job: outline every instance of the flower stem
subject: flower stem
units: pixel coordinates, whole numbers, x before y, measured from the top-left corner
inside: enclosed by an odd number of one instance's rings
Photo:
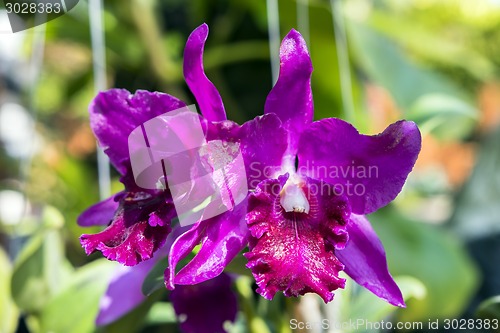
[[[132,17],[138,29],[140,35],[148,52],[150,60],[151,67],[157,78],[161,80],[164,86],[165,91],[167,91],[171,94],[183,99],[184,93],[174,85],[175,83],[182,79],[182,72],[178,69],[182,67],[175,63],[171,57],[171,54],[165,49],[159,24],[158,19],[155,13],[155,7],[157,3],[155,0],[132,0],[130,6]]]
[[[349,123],[354,123],[354,107],[349,59],[347,41],[347,37],[343,13],[342,0],[330,0],[332,14],[332,18],[334,25],[335,44],[336,46],[337,56],[341,85],[341,90],[343,106],[345,118]]]
[[[241,276],[236,281],[236,288],[239,295],[240,301],[247,324],[247,329],[249,333],[271,333],[268,326],[263,319],[256,314],[255,308],[255,302],[253,298],[253,292],[251,286],[251,278]]]

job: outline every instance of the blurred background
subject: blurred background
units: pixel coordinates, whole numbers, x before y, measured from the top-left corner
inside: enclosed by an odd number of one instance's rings
[[[241,123],[263,113],[264,102],[273,82],[271,61],[277,52],[276,35],[280,39],[293,27],[303,34],[309,46],[315,70],[312,83],[316,118],[339,117],[352,122],[362,133],[375,134],[402,117],[417,122],[423,134],[423,148],[416,166],[398,200],[369,217],[385,246],[391,272],[395,276],[407,300],[407,309],[396,309],[353,285],[338,293],[335,301],[325,307],[314,295],[291,301],[280,296],[270,302],[255,294],[251,279],[242,278],[235,286],[242,309],[230,332],[327,332],[320,327],[304,330],[290,328],[289,319],[346,321],[353,319],[424,322],[448,318],[500,318],[500,205],[500,1],[494,0],[303,0],[163,0],[105,0],[103,11],[96,14],[103,16],[105,66],[95,63],[99,45],[92,38],[88,1],[82,1],[67,14],[39,27],[12,34],[5,10],[0,9],[0,332],[178,332],[175,316],[164,290],[116,322],[96,329],[94,323],[99,301],[116,266],[95,254],[87,258],[78,241],[80,234],[99,231],[77,227],[76,218],[84,209],[99,200],[99,178],[102,192],[114,193],[122,189],[114,169],[107,186],[105,168],[99,172],[95,139],[90,129],[87,108],[97,89],[116,87],[167,92],[191,103],[195,102],[182,78],[182,53],[189,32],[205,21],[211,27],[204,60],[206,72],[222,95],[229,119]],[[383,332],[429,331],[425,329],[377,330]]]

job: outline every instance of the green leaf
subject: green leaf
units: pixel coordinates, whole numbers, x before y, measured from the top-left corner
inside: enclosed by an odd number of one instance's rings
[[[60,211],[58,210],[54,207],[50,206],[46,206],[43,210],[42,217],[43,226],[49,229],[58,229],[63,227],[64,225],[64,218]]]
[[[155,309],[156,305],[161,305],[165,304],[170,305],[167,303],[157,303],[160,299],[165,297],[166,291],[162,290],[151,295],[139,305],[131,311],[114,322],[106,326],[103,330],[106,333],[138,332],[144,324],[150,324],[148,315],[155,311],[156,319],[160,320],[162,318],[170,318],[169,323],[175,323],[175,314],[173,314],[173,308],[163,313],[157,310],[161,309]]]
[[[438,227],[409,220],[399,214],[391,207],[387,207],[369,216],[374,228],[384,244],[391,273],[395,276],[402,275],[414,277],[422,282],[427,290],[426,296],[421,299],[414,299],[409,302],[407,309],[400,311],[401,320],[410,321],[426,320],[430,318],[452,318],[462,312],[477,288],[478,280],[478,274],[475,266],[457,238],[443,229]]]
[[[411,63],[397,45],[389,39],[372,29],[358,22],[351,21],[348,27],[350,45],[358,64],[363,68],[373,81],[377,82],[388,90],[394,98],[399,106],[405,110],[409,109],[418,99],[424,95],[432,93],[439,93],[456,97],[467,96],[464,92],[444,77],[436,73],[426,69],[420,68],[416,65]]]
[[[476,165],[471,176],[463,188],[462,192],[458,195],[456,207],[451,223],[458,234],[469,240],[487,236],[500,232],[500,225],[498,222],[498,217],[500,213],[500,206],[497,201],[500,195],[500,127],[494,132],[489,134],[482,143]]]
[[[16,331],[19,313],[19,312],[11,297],[10,284],[12,269],[11,264],[6,254],[0,246],[0,332],[5,333],[12,333]]]
[[[142,293],[147,296],[151,295],[151,294],[160,289],[165,289],[164,278],[164,272],[168,265],[168,255],[157,262],[153,268],[146,277],[142,286]],[[177,266],[180,267],[184,267],[187,263],[193,259],[197,248],[195,248],[193,253],[191,253],[185,258],[181,260]]]
[[[262,59],[269,60],[269,44],[265,41],[244,41],[223,45],[224,46],[213,47],[204,54],[204,68],[207,70],[234,63],[258,59]]]
[[[253,276],[251,270],[246,267],[246,265],[248,261],[243,255],[243,251],[242,251],[227,265],[224,271],[228,273],[232,273],[251,277]]]
[[[354,321],[361,320],[372,322],[378,322],[385,318],[399,308],[392,305],[380,299],[370,292],[363,288],[360,293],[360,294],[353,298],[351,304],[350,317],[348,317]],[[405,302],[413,298],[418,299],[423,299],[426,295],[426,288],[422,282],[410,276],[400,276],[395,278],[395,280],[403,295]]]
[[[437,138],[445,140],[462,138],[467,136],[473,129],[476,124],[478,111],[475,108],[461,100],[450,95],[438,94],[426,94],[419,98],[412,106],[410,112],[407,113],[407,119],[415,121],[419,125],[420,129],[423,133],[430,133]]]
[[[246,321],[247,327],[247,331],[251,333],[269,333],[271,332],[268,326],[263,318],[256,313],[256,306],[254,297],[254,293],[251,287],[253,280],[252,278],[245,276],[241,276],[235,281],[236,290],[239,296],[239,303],[241,307]]]
[[[150,310],[147,316],[147,322],[150,324],[165,324],[176,323],[177,321],[176,317],[175,312],[171,303],[162,302],[158,302],[153,305]]]
[[[468,73],[474,78],[484,81],[488,81],[494,78],[495,70],[495,66],[491,59],[481,54],[481,50],[469,44],[473,43],[471,36],[459,36],[460,32],[455,31],[455,34],[446,34],[447,26],[445,22],[440,22],[443,26],[437,27],[414,16],[414,11],[407,12],[402,15],[395,15],[391,12],[379,10],[374,10],[371,16],[369,24],[376,29],[395,40],[401,45],[426,59],[444,66],[454,66]],[[460,27],[463,31],[470,31],[470,27]],[[457,38],[462,39],[461,43],[456,42]],[[477,30],[472,33],[476,36]],[[448,12],[447,15],[455,15]]]
[[[41,332],[61,332],[84,333],[94,332],[95,326],[94,322],[98,312],[99,300],[104,293],[107,287],[114,270],[118,265],[105,259],[99,259],[78,269],[73,275],[70,282],[65,287],[65,288],[44,307],[40,317],[41,321]]]
[[[477,312],[477,317],[483,318],[494,319],[500,319],[500,296],[494,296],[482,302],[479,306]]]
[[[64,256],[63,242],[58,231],[54,230],[44,230],[30,239],[19,255],[16,261],[11,283],[12,295],[17,305],[22,309],[29,312],[33,312],[41,310],[53,295],[59,291],[68,274],[68,264]]]
[[[168,255],[157,262],[153,268],[146,277],[143,283],[142,288],[142,293],[147,296],[151,295],[155,291],[160,289],[165,288],[164,279],[164,272],[168,264]]]

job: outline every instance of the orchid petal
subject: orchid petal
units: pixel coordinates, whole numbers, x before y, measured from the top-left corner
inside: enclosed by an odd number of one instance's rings
[[[399,288],[393,279],[388,270],[385,252],[381,242],[365,216],[352,214],[350,223],[348,224],[347,229],[349,236],[349,240],[345,248],[341,250],[336,250],[336,255],[345,266],[344,270],[352,279],[379,297],[396,306],[405,307],[405,303],[403,297]]]
[[[129,162],[128,137],[133,130],[147,121],[155,117],[165,113],[185,106],[183,102],[174,97],[167,94],[156,92],[151,92],[140,90],[133,94],[123,89],[113,89],[99,93],[91,103],[89,108],[90,116],[90,124],[101,146],[109,157],[112,163],[122,175],[126,173]]]
[[[205,43],[207,39],[209,30],[207,24],[203,24],[192,32],[187,41],[184,52],[184,71],[185,81],[198,102],[201,112],[206,119],[210,121],[221,121],[226,120],[226,115],[222,99],[217,89],[205,74],[203,66],[203,55]]]
[[[348,196],[353,212],[357,214],[368,214],[386,205],[398,195],[415,163],[421,147],[421,136],[416,124],[410,121],[399,121],[389,126],[382,133],[373,136],[361,135],[351,124],[339,119],[329,118],[317,121],[310,125],[300,138],[298,155],[299,163],[298,169],[299,173],[337,185],[342,192]]]
[[[182,233],[183,228],[175,228],[168,236],[164,246],[156,252],[151,260],[144,261],[133,267],[122,266],[118,266],[117,270],[109,285],[107,290],[100,300],[99,313],[96,320],[96,325],[101,326],[106,325],[115,321],[127,313],[135,308],[146,299],[142,291],[142,286],[145,279],[157,262],[169,253],[171,247],[176,238]]]
[[[141,304],[146,298],[141,291],[142,283],[156,262],[152,260],[148,260],[133,267],[122,266],[118,266],[117,270],[110,283],[107,290],[101,299],[99,313],[96,319],[96,325],[101,326],[106,325],[115,321]]]
[[[300,135],[307,125],[311,123],[313,118],[313,104],[311,86],[311,75],[313,68],[306,44],[300,33],[292,29],[283,40],[280,49],[280,71],[278,80],[268,96],[265,105],[265,113],[275,113],[279,117],[290,134],[289,142],[290,148],[290,155],[294,157],[297,149],[298,139]]]
[[[113,218],[116,211],[119,205],[116,199],[117,196],[122,195],[123,192],[119,192],[121,193],[111,196],[111,197],[91,206],[81,213],[77,219],[78,226],[87,227],[101,225],[108,225]]]
[[[165,283],[167,288],[173,290],[176,284],[186,285],[187,284],[196,284],[213,278],[221,274],[225,268],[231,261],[247,244],[248,230],[244,219],[247,207],[247,201],[246,199],[230,211],[226,212],[210,219],[201,221],[196,224],[188,231],[179,237],[173,244],[169,257],[169,266],[165,271]],[[187,264],[176,274],[175,270],[178,263],[191,252],[198,244],[202,244],[200,250],[191,261]]]
[[[144,194],[136,195],[129,194],[127,197],[123,198],[117,211],[111,223],[105,230],[93,235],[85,234],[80,237],[80,242],[88,256],[95,251],[101,251],[104,256],[111,260],[117,261],[127,266],[136,266],[139,262],[149,260],[157,250],[162,247],[167,237],[171,230],[170,225],[171,220],[175,215],[173,203],[164,201],[161,197],[156,198],[142,197]],[[164,221],[164,223],[159,223],[158,219]]]
[[[180,320],[180,328],[185,333],[216,333],[227,332],[224,328],[224,322],[229,321],[234,322],[238,310],[236,294],[231,289],[232,282],[230,276],[226,274],[221,274],[215,278],[196,285],[181,285],[171,292],[170,297],[175,311]]]
[[[208,140],[222,140],[228,142],[238,142],[243,156],[248,184],[248,189],[254,189],[263,180],[274,177],[281,169],[281,162],[287,148],[287,133],[278,117],[274,114],[268,114],[254,118],[241,126],[233,122],[229,121],[208,124],[207,137]]]

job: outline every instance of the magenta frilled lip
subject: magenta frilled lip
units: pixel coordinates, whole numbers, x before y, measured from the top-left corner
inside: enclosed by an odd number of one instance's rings
[[[283,39],[280,50],[280,76],[267,98],[263,115],[240,125],[226,119],[225,109],[219,92],[206,76],[203,67],[204,44],[208,36],[208,26],[204,24],[194,30],[187,41],[184,56],[184,74],[186,82],[196,99],[201,115],[190,115],[190,120],[199,121],[198,144],[194,149],[188,141],[193,139],[183,119],[168,121],[176,111],[187,107],[185,103],[170,95],[156,92],[138,91],[134,94],[122,89],[113,89],[100,93],[90,105],[90,122],[97,139],[122,177],[125,189],[111,198],[91,207],[79,217],[79,225],[109,225],[101,233],[81,236],[81,243],[88,254],[98,250],[109,259],[131,266],[152,258],[155,252],[163,247],[169,234],[179,226],[170,223],[181,215],[176,203],[179,198],[177,183],[168,183],[180,158],[190,161],[187,165],[212,165],[211,173],[203,169],[177,168],[182,180],[191,181],[192,191],[181,192],[195,199],[204,198],[206,188],[218,188],[222,210],[198,219],[168,245],[168,266],[165,271],[165,285],[175,291],[178,285],[194,285],[216,278],[239,253],[248,247],[245,257],[258,285],[257,291],[270,300],[280,290],[287,296],[297,296],[309,292],[318,293],[326,303],[332,300],[334,290],[344,287],[344,279],[338,276],[344,270],[353,280],[393,305],[404,306],[404,300],[388,269],[383,246],[365,216],[388,204],[398,195],[415,163],[421,147],[421,135],[415,123],[403,120],[390,125],[380,134],[371,136],[361,134],[350,124],[340,119],[330,118],[313,121],[314,109],[311,87],[312,64],[305,42],[299,33],[293,30]],[[160,171],[149,180],[149,186],[138,184],[128,139],[132,133],[155,119],[161,119],[165,127],[172,131],[189,152],[171,163],[170,175],[165,168],[162,183]],[[147,136],[162,152],[162,134]],[[176,266],[199,245],[194,258],[182,267]],[[222,147],[234,147],[229,160],[221,152]],[[194,181],[188,177],[194,173],[205,180]],[[210,162],[197,158],[208,151]],[[223,169],[217,178],[202,178]],[[225,157],[213,160],[214,155]],[[175,293],[179,298],[185,292]],[[203,144],[210,148],[199,149]]]

